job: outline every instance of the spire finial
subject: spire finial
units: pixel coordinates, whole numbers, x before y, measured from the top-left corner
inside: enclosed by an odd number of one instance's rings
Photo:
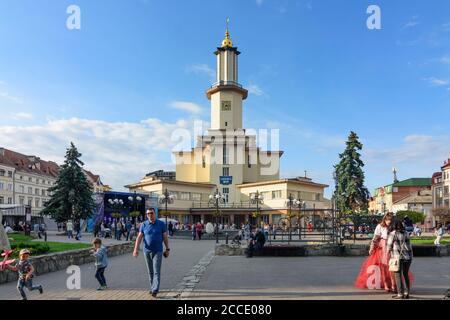
[[[229,47],[233,47],[233,45],[230,37],[229,30],[229,19],[227,16],[226,21],[226,28],[225,37],[223,41],[222,42],[222,48]]]

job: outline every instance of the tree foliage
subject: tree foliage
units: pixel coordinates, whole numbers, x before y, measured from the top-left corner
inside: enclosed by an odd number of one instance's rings
[[[61,166],[56,184],[48,190],[51,193],[50,200],[45,203],[45,208],[40,212],[44,215],[49,215],[57,222],[62,222],[72,220],[86,219],[91,216],[96,206],[93,197],[92,188],[89,183],[82,168],[84,164],[80,159],[81,155],[73,143],[71,143],[70,147],[66,150],[65,163]]]
[[[364,185],[365,176],[363,170],[364,164],[359,153],[362,149],[363,145],[359,142],[357,134],[353,132],[351,132],[346,143],[346,149],[339,156],[340,160],[338,164],[334,166],[335,170],[336,188],[334,195],[337,203],[337,208],[344,214],[359,213],[367,211],[368,205],[369,192]]]
[[[413,223],[422,223],[425,221],[426,217],[426,216],[424,213],[420,212],[405,210],[403,211],[398,211],[396,214],[396,218],[402,220],[407,216],[410,218]]]

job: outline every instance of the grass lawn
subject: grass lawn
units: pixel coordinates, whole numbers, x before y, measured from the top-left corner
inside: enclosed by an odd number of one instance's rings
[[[413,237],[411,238],[411,242],[412,244],[416,244],[433,245],[434,243],[435,237],[427,237],[423,236],[425,237]],[[450,236],[445,236],[440,240],[441,245],[450,245]]]
[[[48,245],[49,249],[46,253],[51,253],[60,252],[79,249],[83,249],[91,247],[92,245],[85,243],[74,243],[52,242],[45,242],[31,241],[34,239],[30,236],[27,236],[21,233],[15,233],[11,234],[8,234],[10,241],[11,246],[21,244],[21,247],[26,247],[27,244],[31,244],[33,245],[40,244],[44,244]],[[18,254],[16,249],[12,256],[17,258]]]

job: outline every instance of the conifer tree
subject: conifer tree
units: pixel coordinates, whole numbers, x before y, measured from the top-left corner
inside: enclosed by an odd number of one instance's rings
[[[88,219],[92,214],[96,206],[93,197],[93,191],[81,167],[85,164],[80,159],[81,155],[71,141],[71,146],[67,149],[64,164],[61,166],[56,184],[52,187],[48,189],[51,195],[50,200],[46,202],[45,207],[40,214],[45,215],[49,215],[57,222],[64,222],[68,220]]]
[[[369,192],[364,185],[364,180],[365,178],[363,170],[364,164],[362,160],[359,151],[361,151],[363,146],[360,141],[356,133],[352,131],[350,134],[346,143],[346,149],[339,155],[340,161],[337,165],[334,166],[335,170],[336,188],[334,196],[337,203],[337,209],[344,214],[357,214],[367,211],[368,205]]]

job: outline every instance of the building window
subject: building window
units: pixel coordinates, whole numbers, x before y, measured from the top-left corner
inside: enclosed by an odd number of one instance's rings
[[[223,196],[224,194],[224,199],[225,203],[228,203],[229,199],[229,188],[225,187],[227,188],[223,188],[222,190]]]
[[[223,164],[228,164],[229,162],[229,155],[227,151],[228,151],[227,148],[227,147],[225,144],[223,147]]]
[[[0,190],[3,190],[4,188],[4,183],[2,182],[0,182]]]
[[[21,185],[19,187],[20,192],[23,193],[24,193],[24,187],[25,186]]]
[[[0,204],[4,204],[4,197],[0,197]]]
[[[40,207],[40,200],[41,199],[37,198],[35,200],[35,207],[38,208]]]
[[[315,201],[321,201],[321,194],[320,193],[316,193],[315,196]]]
[[[5,170],[1,169],[0,170],[0,176],[5,176]]]
[[[173,197],[175,200],[178,199],[178,192],[176,191],[169,191],[169,195],[173,196]]]
[[[12,198],[10,197],[8,197],[8,202],[6,203],[11,204],[12,204]]]
[[[20,205],[24,205],[24,201],[25,201],[24,197],[19,197],[19,203]]]
[[[199,193],[192,193],[192,200],[195,201],[201,201],[201,194]]]
[[[45,191],[47,190],[43,189],[41,191],[41,195],[44,196],[45,196],[46,192]]]
[[[12,177],[13,172],[12,171],[8,171],[8,177]]]
[[[223,167],[223,170],[222,175],[225,176],[229,176],[229,167]]]
[[[224,111],[231,111],[231,101],[222,101],[221,106],[221,110]]]
[[[10,182],[7,186],[7,190],[12,191],[13,191],[13,186]]]
[[[28,177],[28,181],[31,182],[32,182],[32,177]]]
[[[37,188],[35,188],[35,195],[39,195],[39,189]]]
[[[190,193],[188,192],[180,192],[180,200],[190,200]]]
[[[32,199],[34,198],[29,197],[28,200],[28,205],[31,206],[32,204]]]
[[[19,179],[22,180],[23,180],[23,176],[20,176]]]
[[[275,190],[277,191],[272,191],[272,199],[281,199],[281,192],[282,194],[281,190]]]
[[[248,168],[251,168],[251,159],[250,155],[247,155],[247,158]]]
[[[28,187],[28,194],[32,194],[32,189],[33,191],[32,187]]]
[[[228,122],[225,122],[225,127],[227,127]]]

